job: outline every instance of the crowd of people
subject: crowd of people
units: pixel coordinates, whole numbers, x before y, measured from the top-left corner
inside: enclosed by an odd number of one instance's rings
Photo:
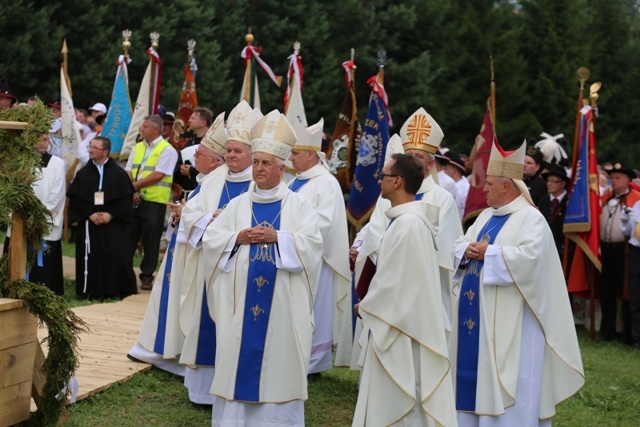
[[[322,148],[323,120],[307,128],[275,110],[265,115],[242,101],[227,115],[199,107],[188,121],[194,137],[180,151],[166,140],[173,121],[170,114],[145,116],[139,131],[140,137],[124,168],[110,157],[111,142],[97,130],[107,108],[98,102],[86,113],[78,109],[77,120],[85,129],[86,160],[75,176],[65,193],[64,172],[50,135],[43,135],[38,151],[42,156],[42,177],[33,188],[55,219],[42,256],[30,276],[62,294],[60,257],[61,219],[65,196],[69,198],[69,221],[76,224],[76,293],[85,298],[125,297],[143,290],[151,292],[138,340],[128,355],[132,360],[146,362],[183,377],[191,402],[212,407],[212,425],[303,425],[308,383],[336,365],[360,371],[359,391],[353,426],[398,425],[550,425],[557,404],[575,394],[584,384],[584,374],[561,259],[568,244],[562,231],[570,174],[566,163],[527,143],[510,153],[493,142],[484,189],[488,206],[465,232],[462,223],[469,184],[466,157],[440,146],[445,135],[436,121],[422,107],[406,120],[397,137],[402,148],[390,153],[378,177],[381,193],[368,222],[350,245],[343,192],[327,166]],[[599,288],[602,308],[601,338],[640,346],[640,268],[636,262],[640,249],[640,193],[634,186],[635,172],[621,162],[601,167],[602,215],[600,219],[602,264]],[[133,256],[140,242],[143,254],[138,281],[133,271]],[[619,293],[629,292],[622,307],[623,330],[616,330]],[[6,91],[0,91],[0,107],[18,102]],[[185,196],[175,201],[172,184],[179,183]],[[168,245],[158,268],[163,233]]]

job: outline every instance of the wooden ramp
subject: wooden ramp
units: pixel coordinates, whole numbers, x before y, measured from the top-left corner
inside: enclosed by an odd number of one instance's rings
[[[83,399],[104,390],[117,383],[123,383],[135,375],[151,368],[150,364],[132,362],[127,357],[127,353],[136,342],[150,294],[144,292],[128,297],[121,301],[112,303],[103,303],[73,308],[74,312],[87,323],[90,330],[79,335],[79,367],[75,374],[79,387],[77,400]],[[39,328],[38,337],[41,341],[47,334],[46,328]],[[35,410],[34,403],[31,410]],[[43,348],[46,354],[47,349]]]

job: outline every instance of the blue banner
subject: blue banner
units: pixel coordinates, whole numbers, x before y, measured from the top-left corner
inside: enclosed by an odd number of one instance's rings
[[[374,207],[380,193],[380,186],[378,182],[384,163],[386,149],[389,138],[389,133],[386,108],[378,93],[374,91],[371,96],[367,115],[362,136],[360,142],[354,176],[348,201],[347,214],[349,221],[356,226],[362,225],[369,217]]]
[[[590,218],[589,169],[589,134],[588,129],[589,117],[583,114],[581,121],[579,137],[579,146],[578,157],[575,169],[573,186],[567,204],[564,222],[564,232],[572,232],[589,231],[591,222]]]
[[[100,135],[108,138],[111,142],[111,155],[120,153],[132,119],[132,110],[128,87],[127,67],[125,62],[123,61],[118,68],[117,72],[111,100],[106,118]]]

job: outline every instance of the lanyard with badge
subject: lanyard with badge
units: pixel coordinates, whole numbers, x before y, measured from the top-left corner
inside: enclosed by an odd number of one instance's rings
[[[104,192],[102,191],[103,181],[104,168],[104,164],[100,165],[96,164],[100,177],[98,190],[94,194],[94,205],[100,206],[104,205]]]

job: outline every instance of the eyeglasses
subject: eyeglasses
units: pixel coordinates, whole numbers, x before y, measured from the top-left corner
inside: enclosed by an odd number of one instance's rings
[[[197,157],[202,156],[211,158],[215,158],[217,156],[211,155],[207,155],[203,153],[201,153],[197,148],[194,153],[194,156]]]
[[[106,148],[102,148],[91,146],[89,146],[88,149],[91,150],[98,150],[103,151],[107,150]]]
[[[554,183],[560,183],[564,182],[563,180],[547,179],[547,182]]]
[[[401,175],[395,174],[389,174],[381,173],[380,176],[380,180],[384,179],[386,177],[402,177]]]

